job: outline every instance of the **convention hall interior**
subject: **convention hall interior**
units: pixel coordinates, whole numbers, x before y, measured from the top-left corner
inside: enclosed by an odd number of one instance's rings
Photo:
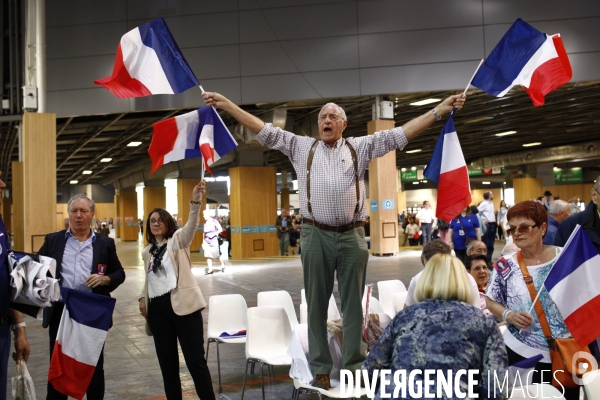
[[[485,191],[492,191],[496,211],[503,199],[508,206],[549,193],[565,201],[573,198],[581,209],[589,203],[600,166],[600,2],[585,0],[560,1],[476,0],[102,0],[8,0],[2,2],[1,86],[2,110],[0,117],[0,170],[6,186],[0,211],[14,250],[36,253],[47,234],[68,228],[67,202],[73,195],[85,193],[96,202],[95,221],[107,223],[128,278],[113,294],[117,304],[105,348],[106,399],[165,399],[153,339],[146,335],[137,303],[146,275],[140,251],[147,245],[143,232],[150,209],[165,207],[183,226],[189,213],[192,189],[201,178],[201,157],[168,163],[153,173],[148,151],[155,123],[204,107],[200,87],[179,94],[120,99],[93,81],[111,75],[118,43],[125,33],[150,20],[163,17],[204,91],[221,93],[256,117],[295,134],[318,138],[318,114],[323,105],[332,101],[344,108],[349,120],[343,137],[358,137],[399,126],[425,113],[450,95],[466,92],[466,106],[454,114],[454,123],[469,172],[473,206],[481,202]],[[201,208],[214,210],[228,228],[222,253],[225,270],[205,276],[206,259],[202,251],[202,230],[198,230],[190,248],[195,275],[208,305],[211,295],[242,294],[248,307],[256,307],[258,292],[286,290],[291,296],[297,322],[301,322],[303,278],[300,255],[281,256],[274,223],[282,208],[299,215],[298,177],[287,155],[261,145],[253,134],[225,112],[219,114],[238,144],[235,150],[217,161],[206,175],[207,195]],[[399,280],[406,286],[421,269],[420,246],[408,247],[397,216],[419,212],[425,199],[436,209],[437,184],[423,176],[445,121],[438,121],[404,147],[372,162],[365,176],[366,204],[370,219],[368,283],[373,283],[373,297],[379,296],[378,281]],[[518,17],[542,32],[561,35],[572,69],[571,81],[545,96],[545,104],[535,107],[525,90],[518,85],[499,98],[468,84],[481,60],[485,59]],[[247,358],[243,344],[221,345],[219,352],[211,342],[207,360],[215,391],[237,399],[241,394]],[[29,365],[38,398],[45,396],[48,365],[48,336],[40,321],[26,316],[31,355]],[[246,378],[244,397],[252,399],[281,399],[293,396],[294,386],[287,366],[278,366],[262,391],[260,367]],[[180,372],[185,398],[198,398],[182,356]],[[210,308],[203,310],[205,344],[210,316]],[[497,258],[505,242],[497,240],[493,258]],[[301,398],[319,398],[313,393]]]

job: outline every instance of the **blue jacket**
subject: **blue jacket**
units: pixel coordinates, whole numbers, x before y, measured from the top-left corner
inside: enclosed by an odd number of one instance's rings
[[[548,245],[553,245],[555,237],[560,223],[550,216],[548,216],[548,224],[546,234],[543,239],[543,244]]]
[[[579,213],[570,216],[561,222],[555,236],[554,245],[564,247],[569,237],[575,228],[577,224],[580,224],[599,253],[600,253],[600,238],[594,226],[594,215],[597,209],[595,204],[591,201],[590,201],[585,210]]]

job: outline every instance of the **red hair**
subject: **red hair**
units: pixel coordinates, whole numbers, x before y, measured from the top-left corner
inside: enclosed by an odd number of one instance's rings
[[[548,219],[547,213],[543,205],[536,201],[530,200],[526,200],[518,203],[509,209],[506,217],[507,221],[516,218],[526,218],[530,219],[534,221],[535,225],[540,226],[544,223],[547,223]]]

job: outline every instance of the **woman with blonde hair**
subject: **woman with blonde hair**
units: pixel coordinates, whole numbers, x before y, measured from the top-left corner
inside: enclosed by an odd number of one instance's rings
[[[507,356],[502,337],[495,321],[487,317],[477,308],[467,303],[471,294],[471,283],[464,266],[458,258],[445,254],[437,254],[429,260],[415,290],[415,297],[418,303],[401,311],[387,327],[367,357],[362,366],[372,376],[375,370],[391,369],[393,377],[396,371],[405,371],[407,377],[414,370],[423,370],[451,371],[454,378],[460,370],[478,370],[477,385],[474,391],[481,398],[505,398],[500,387],[487,387],[495,384],[494,374],[502,383],[507,365]],[[467,391],[468,380],[466,374],[460,377],[460,386],[462,391]],[[434,379],[428,390],[432,393],[437,393],[439,380]],[[390,386],[384,389],[386,393],[393,393],[396,388],[392,379]],[[417,391],[424,378],[421,374],[421,382],[416,381],[413,390]],[[381,392],[378,388],[376,400]]]

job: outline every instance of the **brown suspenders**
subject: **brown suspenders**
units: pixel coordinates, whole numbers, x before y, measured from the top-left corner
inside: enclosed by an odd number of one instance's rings
[[[357,203],[355,209],[354,220],[359,211],[360,199],[360,194],[358,174],[358,163],[356,151],[353,147],[348,141],[344,139],[345,144],[348,146],[353,162],[356,187],[356,195]],[[317,146],[321,140],[316,140],[313,144],[310,149],[307,161],[307,205],[309,213],[313,217],[311,204],[310,199],[310,174],[314,155]]]

